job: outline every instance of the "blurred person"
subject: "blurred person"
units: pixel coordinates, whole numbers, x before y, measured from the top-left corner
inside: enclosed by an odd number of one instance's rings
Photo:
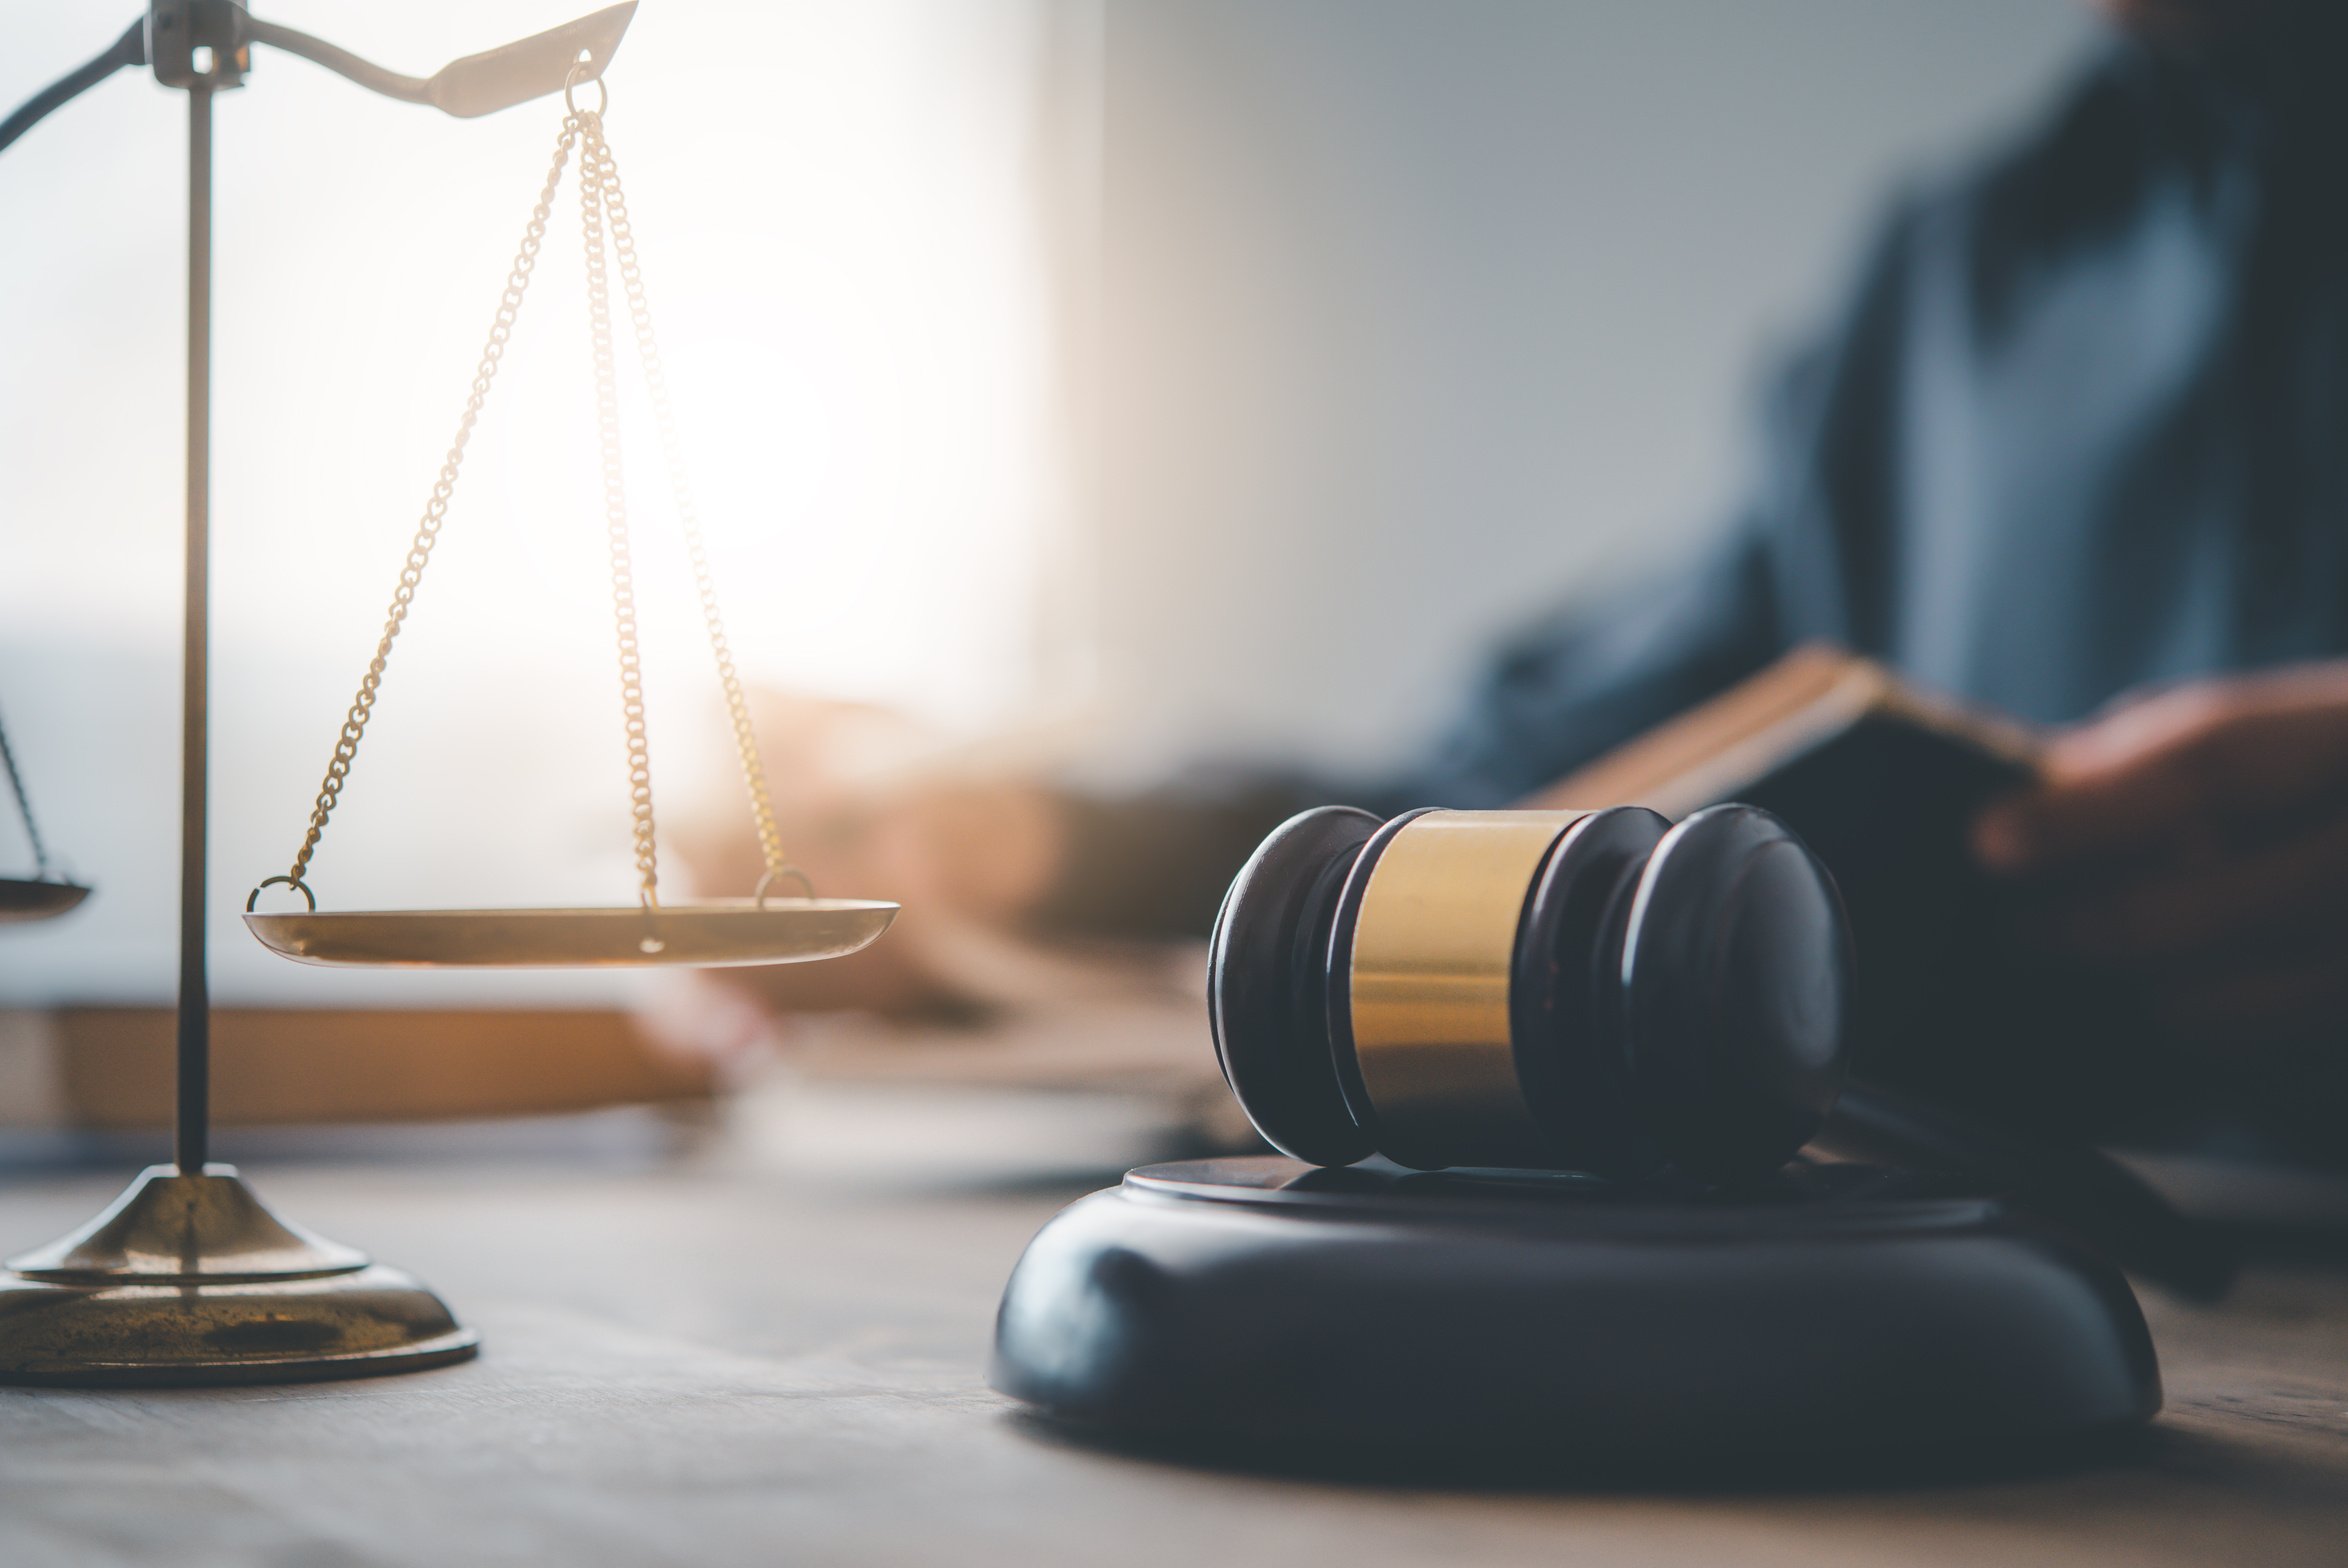
[[[1761,480],[1705,556],[1643,590],[1567,608],[1505,640],[1450,738],[1405,777],[1340,782],[1232,772],[1115,800],[1009,772],[928,773],[881,786],[838,763],[841,736],[885,719],[801,708],[777,776],[805,780],[791,823],[825,885],[904,899],[902,930],[861,958],[808,970],[743,971],[771,1008],[949,1006],[964,988],[930,937],[958,927],[1091,937],[1203,937],[1227,880],[1266,830],[1308,804],[1504,806],[1811,640],[1874,656],[1922,684],[2058,728],[2040,785],[1987,811],[1973,828],[1977,859],[2029,897],[2031,941],[2148,996],[2157,1052],[2217,1096],[2235,1089],[2308,1108],[2332,1154],[2344,1153],[2332,1114],[2348,1104],[2348,663],[2348,351],[2348,215],[2337,172],[2348,146],[2348,9],[2322,0],[2105,0],[2114,33],[2047,111],[1971,168],[1902,196],[1887,215],[1838,314],[1778,378],[1763,414]],[[709,842],[693,853],[733,882],[752,846]]]

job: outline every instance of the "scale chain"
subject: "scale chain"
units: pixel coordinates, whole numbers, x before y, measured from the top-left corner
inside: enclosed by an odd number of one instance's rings
[[[595,372],[600,464],[604,494],[637,872],[646,909],[657,909],[657,852],[639,633],[635,605],[610,308],[607,249],[603,222],[604,165],[607,155],[597,115],[582,114],[580,198],[590,324]]]
[[[596,151],[597,178],[611,244],[630,314],[639,357],[679,521],[694,575],[704,624],[719,675],[768,880],[797,874],[785,854],[749,709],[724,626],[708,554],[688,476],[617,166],[597,120],[588,131]]]
[[[381,638],[348,713],[290,873],[276,881],[309,895],[304,878],[351,768],[380,689],[392,647],[407,616],[446,515],[469,440],[483,408],[528,288],[564,169],[575,146],[580,159],[580,197],[599,437],[635,853],[641,900],[649,913],[658,909],[657,845],[613,345],[609,276],[616,260],[708,636],[719,674],[764,862],[758,897],[778,878],[807,879],[785,856],[748,706],[722,621],[709,556],[692,497],[616,162],[603,134],[601,110],[572,107],[564,120],[553,159],[509,276],[456,433],[406,557]]]
[[[406,619],[444,521],[470,438],[481,414],[532,277],[562,175],[583,127],[580,115],[566,115],[547,176],[533,208],[485,344],[455,436],[438,475],[400,573],[383,632],[343,724],[301,845],[284,882],[307,893],[305,876],[352,765],[379,692],[391,649]]]
[[[35,862],[35,876],[46,880],[50,865],[50,857],[34,816],[28,792],[23,782],[17,761],[4,727],[0,727],[0,766],[4,768]]]

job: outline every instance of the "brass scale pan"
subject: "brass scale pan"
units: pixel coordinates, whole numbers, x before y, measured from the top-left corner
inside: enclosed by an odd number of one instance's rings
[[[42,920],[62,915],[79,905],[91,892],[87,886],[68,881],[44,878],[0,878],[0,923]]]
[[[814,961],[847,955],[867,946],[888,928],[900,906],[881,900],[812,898],[711,900],[647,911],[639,906],[246,913],[246,927],[268,948],[290,959],[311,964],[421,967],[622,966],[679,965],[718,967]],[[50,878],[0,878],[0,924],[37,921],[64,915],[89,897],[87,885]]]
[[[246,926],[266,947],[292,960],[319,965],[417,967],[607,967],[667,965],[721,967],[813,961],[843,956],[867,946],[887,929],[900,906],[884,901],[813,898],[712,900],[648,910],[639,906],[246,913]]]

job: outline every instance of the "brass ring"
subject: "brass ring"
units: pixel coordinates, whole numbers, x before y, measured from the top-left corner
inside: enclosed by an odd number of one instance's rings
[[[769,889],[774,882],[783,878],[795,879],[802,889],[804,898],[812,900],[818,897],[811,879],[804,871],[795,865],[786,864],[769,870],[761,876],[754,890],[755,907],[762,911],[765,907]]]
[[[300,877],[291,875],[276,875],[264,879],[255,885],[249,894],[245,910],[248,914],[254,912],[260,893],[271,885],[285,885],[303,895],[308,907],[307,912],[316,913],[317,902],[311,889]]]
[[[592,58],[583,58],[573,64],[566,76],[563,93],[566,110],[574,116],[580,116],[581,112],[574,98],[574,89],[580,82],[591,80],[598,86],[599,102],[591,117],[599,119],[608,107],[608,89],[603,80],[600,70],[595,70],[593,75],[587,74],[593,66]]]
[[[1560,837],[1588,813],[1431,811],[1407,821],[1372,866],[1360,903],[1347,978],[1354,1049],[1363,1086],[1400,1159],[1416,1164],[1498,1163],[1492,1152],[1503,1145],[1530,1162],[1540,1147],[1540,1130],[1516,1073],[1510,999],[1512,972],[1522,910],[1534,882]]]

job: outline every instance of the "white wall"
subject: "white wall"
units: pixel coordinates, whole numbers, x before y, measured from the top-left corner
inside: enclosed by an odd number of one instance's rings
[[[1830,298],[1877,202],[1905,171],[1959,154],[2044,99],[2099,26],[2070,0],[1110,0],[1107,30],[1105,300],[1108,453],[1099,575],[1103,694],[1151,756],[1216,745],[1338,759],[1386,757],[1425,733],[1491,630],[1567,592],[1590,592],[1692,540],[1722,515],[1742,458],[1741,413],[1766,358]]]

